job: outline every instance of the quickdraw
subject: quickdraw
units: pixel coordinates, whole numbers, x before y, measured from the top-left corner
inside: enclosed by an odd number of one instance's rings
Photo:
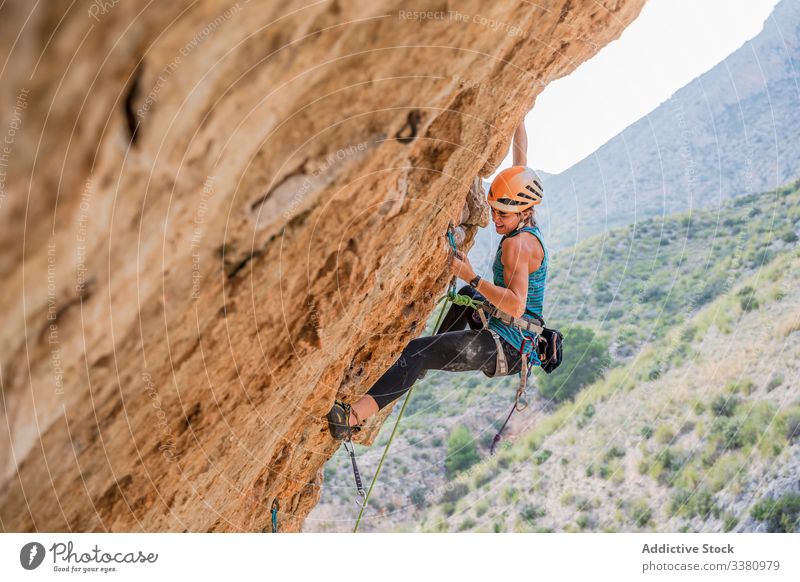
[[[362,509],[366,506],[367,494],[364,489],[359,470],[356,462],[355,451],[352,442],[349,438],[344,441],[344,445],[346,450],[350,456],[357,490],[356,502]]]
[[[273,501],[271,511],[272,533],[278,533],[278,525],[277,516],[279,509],[279,503],[276,497]]]

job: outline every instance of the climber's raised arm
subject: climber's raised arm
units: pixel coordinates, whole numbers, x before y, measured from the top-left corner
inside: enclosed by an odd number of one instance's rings
[[[513,166],[527,166],[527,135],[523,117],[523,119],[514,132],[512,151],[513,153]]]

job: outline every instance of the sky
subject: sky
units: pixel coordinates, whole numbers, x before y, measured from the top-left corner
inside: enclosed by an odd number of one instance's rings
[[[778,0],[648,0],[638,18],[628,26],[619,39],[606,46],[594,57],[581,65],[571,74],[548,85],[538,98],[533,109],[526,117],[528,140],[528,166],[551,173],[559,173],[590,154],[626,127],[653,110],[683,86],[715,65],[759,33]],[[510,154],[501,168],[511,164]]]

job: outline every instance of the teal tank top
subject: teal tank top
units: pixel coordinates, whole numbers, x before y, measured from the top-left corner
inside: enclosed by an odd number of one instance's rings
[[[526,226],[503,237],[498,246],[493,265],[493,282],[496,286],[505,287],[502,259],[502,244],[506,238],[514,237],[521,232],[528,232],[536,236],[542,246],[544,254],[540,267],[529,275],[525,314],[542,316],[549,257],[549,253],[545,245],[537,224],[533,226]],[[504,323],[494,317],[489,317],[488,327],[494,331],[516,349],[520,351],[524,336],[531,340],[526,345],[526,351],[530,365],[542,365],[534,347],[537,334],[533,332],[522,332]]]

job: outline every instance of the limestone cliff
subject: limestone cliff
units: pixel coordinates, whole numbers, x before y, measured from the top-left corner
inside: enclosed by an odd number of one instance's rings
[[[0,426],[0,522],[5,531],[261,531],[269,527],[272,500],[279,499],[282,531],[297,530],[319,496],[322,466],[335,449],[322,420],[336,395],[350,397],[368,389],[421,327],[449,278],[444,231],[453,221],[465,246],[487,217],[478,178],[491,174],[507,150],[513,129],[548,82],[567,73],[621,33],[642,7],[641,0],[511,2],[429,2],[417,13],[399,1],[95,2],[6,3],[0,8],[3,148],[0,163],[0,296],[4,310],[0,339],[3,422]]]

